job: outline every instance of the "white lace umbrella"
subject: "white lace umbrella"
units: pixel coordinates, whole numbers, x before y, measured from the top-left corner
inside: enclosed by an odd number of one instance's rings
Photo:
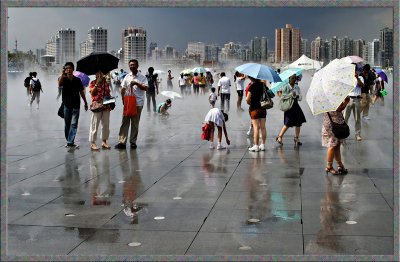
[[[182,97],[179,93],[172,91],[162,91],[160,94],[169,98],[174,99],[176,98],[174,97],[178,98],[182,98]]]
[[[306,96],[306,100],[314,116],[325,112],[335,111],[348,95],[356,86],[355,69],[355,65],[344,62],[343,60],[335,59],[322,69],[315,73]]]

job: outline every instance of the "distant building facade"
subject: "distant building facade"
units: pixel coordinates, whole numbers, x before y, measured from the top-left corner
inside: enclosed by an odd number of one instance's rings
[[[300,29],[293,28],[291,24],[286,24],[286,28],[275,29],[275,63],[290,63],[296,60],[300,57],[301,47],[301,36]]]
[[[65,29],[61,29],[53,36],[46,42],[46,55],[54,57],[54,61],[55,65],[64,64],[69,61],[75,61],[75,30],[69,28]]]
[[[123,30],[122,35],[122,53],[124,64],[127,65],[130,59],[137,59],[141,63],[146,62],[147,46],[147,35],[146,31],[141,27],[129,27]]]

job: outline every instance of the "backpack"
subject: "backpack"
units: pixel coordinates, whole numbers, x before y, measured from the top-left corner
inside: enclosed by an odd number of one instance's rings
[[[30,80],[33,79],[29,76],[25,78],[24,82],[24,86],[28,88],[30,85]]]
[[[34,83],[33,86],[33,91],[35,92],[37,92],[41,91],[42,87],[41,89],[41,84],[39,80],[40,79],[36,80],[36,81],[32,79],[33,83]]]

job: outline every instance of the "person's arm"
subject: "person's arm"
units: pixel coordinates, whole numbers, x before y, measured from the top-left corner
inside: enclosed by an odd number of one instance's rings
[[[361,87],[362,89],[364,86],[363,80],[362,82],[358,75],[357,72],[355,76],[357,80],[357,85]]]
[[[246,97],[246,101],[249,106],[251,102],[251,93],[249,90]]]
[[[154,81],[156,89],[156,94],[159,94],[159,89],[157,80]]]
[[[61,76],[58,78],[58,85],[59,87],[63,86],[63,82],[65,75],[65,70],[63,67],[62,72]]]
[[[81,95],[83,102],[84,100],[85,105],[84,106],[86,112],[88,109],[88,105],[84,91],[85,90],[81,90],[80,93],[80,97]]]
[[[336,110],[336,111],[341,112],[345,109],[350,100],[350,98],[348,95],[345,99],[339,106]]]
[[[226,142],[229,146],[230,144],[230,139],[229,141],[228,136],[226,128],[225,122],[223,122],[223,130],[226,140]]]

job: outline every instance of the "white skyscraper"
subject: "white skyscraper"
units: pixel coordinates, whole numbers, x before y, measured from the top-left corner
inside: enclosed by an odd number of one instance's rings
[[[75,31],[68,28],[66,29],[61,29],[57,32],[55,36],[53,36],[47,41],[46,46],[46,55],[54,56],[55,60],[55,64],[63,64],[69,61],[75,62]]]
[[[107,34],[107,29],[104,29],[100,27],[96,28],[92,27],[88,32],[88,39],[80,44],[80,57],[83,57],[93,52],[107,52],[107,43],[108,39]]]
[[[141,27],[129,27],[123,31],[122,35],[123,43],[123,57],[124,65],[128,65],[129,60],[133,59],[137,59],[141,63],[146,61],[147,45],[147,36],[146,31]]]
[[[205,59],[206,54],[206,50],[205,43],[201,42],[189,42],[188,45],[187,51],[188,57],[193,58],[201,65],[202,65]]]

